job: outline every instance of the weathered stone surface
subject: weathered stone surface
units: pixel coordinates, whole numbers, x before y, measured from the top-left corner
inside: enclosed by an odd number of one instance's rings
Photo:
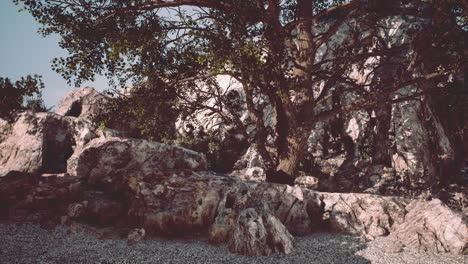
[[[362,241],[371,240],[378,236],[389,235],[408,246],[423,250],[438,252],[449,252],[457,254],[467,254],[468,242],[468,223],[466,215],[454,211],[437,199],[431,201],[417,200],[411,200],[398,197],[389,197],[367,194],[353,194],[321,193],[327,216],[327,222],[333,231],[355,234],[361,234]]]
[[[430,201],[413,201],[406,206],[407,213],[402,221],[397,222],[391,235],[407,245],[424,251],[445,252],[449,252],[457,254],[468,254],[468,222],[467,215],[462,214],[454,211],[437,199]]]
[[[31,219],[42,220],[43,227],[51,227],[57,222],[68,223],[72,220],[86,220],[103,225],[116,224],[137,228],[128,243],[135,243],[146,234],[167,234],[196,233],[203,230],[208,231],[209,240],[214,243],[227,242],[230,251],[246,255],[264,255],[293,252],[294,240],[291,235],[305,235],[325,227],[324,220],[333,231],[362,235],[364,241],[389,234],[403,244],[425,250],[466,254],[468,236],[466,216],[453,211],[438,200],[428,201],[416,200],[367,194],[321,193],[302,187],[241,180],[235,177],[217,175],[206,171],[207,167],[204,156],[186,149],[143,140],[108,137],[73,137],[76,127],[83,120],[72,117],[60,117],[54,114],[38,114],[24,113],[19,120],[27,117],[33,121],[24,126],[34,128],[31,132],[47,138],[61,134],[82,142],[68,162],[68,173],[49,173],[37,174],[9,171],[5,177],[0,178],[0,213],[18,220]],[[6,142],[21,149],[20,141],[14,141],[8,136]],[[28,123],[17,121],[11,128],[7,128],[8,134],[14,134],[15,125]],[[385,169],[376,167],[365,171],[371,173]],[[47,127],[53,125],[56,129],[51,133]],[[374,181],[379,182],[386,177],[376,177]],[[396,247],[393,251],[399,251],[402,247]],[[64,145],[69,141],[59,141]],[[26,131],[23,136],[30,135]]]
[[[79,178],[66,175],[64,176],[53,176],[43,177],[37,174],[32,174],[20,172],[10,172],[7,176],[0,178],[0,214],[8,217],[20,211],[24,212],[24,217],[20,220],[25,220],[28,215],[29,219],[38,221],[47,216],[40,213],[43,211],[50,211],[58,213],[65,212],[69,204],[75,201],[82,199],[84,188]]]
[[[334,231],[355,234],[367,234],[372,237],[386,235],[392,230],[393,223],[404,221],[406,210],[405,208],[409,201],[402,198],[394,197],[387,197],[369,194],[321,193],[325,206],[324,210],[328,213],[329,217],[328,221],[330,228]]]
[[[259,256],[270,255],[276,253],[291,253],[294,249],[294,239],[283,224],[274,216],[269,213],[260,211],[253,208],[248,208],[241,211],[239,214],[236,225],[229,239],[228,247],[231,252],[251,256]]]
[[[93,223],[96,223],[102,226],[113,224],[120,217],[124,215],[124,208],[125,202],[118,197],[107,194],[98,191],[88,190],[84,193],[83,198],[84,200],[69,205],[67,212],[67,217],[71,219],[84,219]]]
[[[67,159],[77,150],[81,148],[94,138],[107,136],[114,131],[109,130],[105,132],[98,129],[94,129],[88,121],[78,118],[61,116],[51,113],[41,113],[23,112],[18,117],[16,121],[12,124],[6,124],[7,127],[2,134],[0,145],[0,177],[4,176],[11,171],[19,171],[31,173],[56,173],[65,172]]]
[[[120,178],[116,176],[122,173],[127,174],[133,171],[139,175],[150,174],[171,170],[206,170],[206,159],[203,155],[190,150],[178,147],[170,146],[166,144],[137,139],[109,138],[99,138],[91,142],[80,152],[73,155],[68,162],[67,171],[71,174],[86,178],[88,182],[93,184],[102,183],[107,185],[111,184]]]
[[[59,105],[55,111],[55,113],[59,115],[66,116],[80,117],[86,119],[90,119],[94,115],[100,112],[99,104],[102,100],[106,100],[108,98],[102,94],[91,87],[84,87],[68,92],[67,94],[61,101]]]

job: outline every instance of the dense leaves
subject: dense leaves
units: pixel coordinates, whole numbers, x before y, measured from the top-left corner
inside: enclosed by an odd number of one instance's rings
[[[13,83],[9,78],[0,77],[0,118],[7,119],[13,118],[15,112],[25,110],[29,110],[37,112],[45,112],[49,109],[46,108],[42,99],[42,90],[44,86],[40,76],[36,75],[33,76],[29,75]]]
[[[161,141],[173,139],[175,135],[174,124],[179,114],[176,108],[176,98],[172,90],[168,89],[162,83],[158,84],[154,82],[147,81],[143,84],[138,84],[131,87],[127,87],[124,94],[108,92],[110,99],[102,101],[102,107],[103,111],[98,113],[93,117],[93,121],[103,127],[122,129],[122,127],[126,127],[128,137],[141,138],[157,141]]]

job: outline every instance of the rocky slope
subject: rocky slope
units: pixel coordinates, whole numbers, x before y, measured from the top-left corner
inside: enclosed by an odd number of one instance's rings
[[[370,240],[376,237],[390,235],[403,244],[417,249],[458,254],[467,254],[468,236],[467,215],[452,210],[438,200],[428,201],[364,194],[323,193],[300,187],[241,180],[235,177],[219,175],[207,171],[206,158],[202,155],[186,149],[143,140],[94,135],[89,141],[78,137],[74,126],[53,130],[58,133],[52,139],[70,138],[78,142],[72,156],[66,160],[65,156],[50,156],[61,151],[48,147],[49,141],[43,139],[49,123],[43,120],[61,120],[67,124],[75,124],[82,120],[43,113],[37,114],[23,113],[16,123],[2,130],[13,137],[2,137],[2,159],[4,177],[0,177],[0,213],[4,216],[19,221],[23,220],[39,222],[44,227],[86,221],[104,226],[108,225],[137,228],[128,235],[129,243],[136,243],[145,235],[165,235],[176,236],[182,234],[206,232],[211,243],[227,243],[230,252],[253,256],[293,252],[295,243],[294,235],[305,235],[321,230],[327,230],[361,235],[362,240]],[[35,148],[22,146],[22,141],[12,141],[19,135],[37,138]],[[11,163],[12,156],[30,149],[32,154],[18,156],[26,161],[20,164]],[[39,120],[19,134],[26,115],[33,120]],[[52,163],[40,162],[43,157],[57,157]],[[59,141],[59,146],[65,147],[66,143]],[[63,164],[64,160],[67,164],[66,170]],[[62,164],[59,169],[55,164]]]

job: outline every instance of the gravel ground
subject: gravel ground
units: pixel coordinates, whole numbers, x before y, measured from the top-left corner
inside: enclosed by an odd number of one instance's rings
[[[43,263],[87,263],[116,264],[159,263],[308,263],[324,264],[329,263],[362,264],[367,263],[396,264],[401,263],[420,264],[466,264],[466,256],[459,256],[448,254],[435,254],[424,252],[418,252],[405,248],[401,253],[386,253],[393,243],[387,238],[381,238],[365,244],[359,244],[358,237],[326,233],[317,233],[310,236],[296,238],[296,251],[288,255],[274,255],[266,257],[246,257],[229,253],[225,245],[216,246],[207,243],[205,239],[184,238],[172,239],[153,237],[147,237],[133,246],[128,246],[126,240],[118,236],[115,231],[104,237],[93,228],[82,226],[78,228],[77,234],[69,235],[70,228],[62,226],[51,230],[43,229],[36,225],[29,224],[19,225],[8,223],[0,223],[0,263],[5,264],[22,263],[26,264]]]

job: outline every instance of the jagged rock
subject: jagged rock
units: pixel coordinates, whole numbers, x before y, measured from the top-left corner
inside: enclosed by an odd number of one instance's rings
[[[61,116],[51,113],[40,113],[24,112],[18,115],[17,120],[6,129],[2,136],[3,140],[0,143],[0,177],[4,176],[11,171],[19,171],[31,173],[50,173],[54,174],[66,171],[66,163],[68,158],[72,155],[74,151],[78,150],[88,143],[91,139],[110,135],[114,132],[110,130],[105,132],[98,129],[94,129],[88,121],[78,118]]]
[[[207,171],[205,156],[186,149],[143,140],[108,137],[86,130],[88,122],[72,117],[61,117],[54,114],[41,114],[23,113],[16,123],[4,130],[9,135],[0,145],[8,143],[11,148],[25,151],[20,142],[12,140],[12,135],[28,136],[33,135],[47,139],[51,137],[65,145],[63,137],[82,142],[68,162],[67,173],[52,173],[34,174],[22,172],[8,171],[5,177],[0,178],[0,213],[19,220],[35,219],[46,227],[54,226],[59,216],[65,216],[62,222],[67,223],[70,219],[89,220],[103,224],[122,223],[130,227],[144,228],[136,232],[134,242],[146,234],[175,234],[207,230],[210,242],[228,242],[230,251],[247,255],[266,255],[276,253],[288,253],[293,250],[294,240],[291,235],[305,235],[324,227],[323,217],[330,228],[335,231],[362,235],[365,240],[389,234],[405,244],[424,250],[465,254],[468,240],[466,216],[456,213],[436,200],[424,201],[367,194],[353,194],[321,193],[301,187],[240,180],[234,177],[216,175]],[[75,131],[87,131],[83,137],[77,136]],[[384,170],[376,167],[365,172],[367,173]],[[386,177],[377,177],[375,183],[382,181]],[[32,128],[26,131],[15,126]],[[43,148],[51,143],[41,143]]]
[[[450,252],[456,254],[467,254],[468,242],[468,223],[466,215],[452,210],[437,199],[431,201],[417,200],[411,200],[398,197],[389,197],[367,194],[352,194],[322,193],[322,200],[325,204],[325,210],[329,215],[328,223],[333,231],[355,234],[361,234],[361,239],[365,241],[389,234],[394,238],[408,246],[414,247],[418,249],[439,252]]]
[[[67,94],[61,101],[59,105],[55,111],[56,114],[64,116],[81,117],[79,118],[90,119],[94,115],[101,111],[99,103],[103,100],[108,98],[102,94],[91,87],[84,87],[68,92]]]
[[[202,229],[210,229],[212,236],[211,241],[228,241],[227,233],[232,235],[237,225],[240,212],[251,207],[258,200],[266,202],[272,209],[267,212],[276,218],[293,234],[307,234],[318,228],[321,216],[320,200],[316,193],[296,187],[263,183],[252,184],[230,177],[214,175],[200,170],[207,168],[203,155],[180,148],[142,140],[110,138],[108,139],[98,139],[88,144],[80,154],[69,160],[69,173],[84,178],[89,184],[97,184],[106,190],[118,191],[125,194],[128,205],[127,217],[130,225],[143,227],[148,234],[174,234],[192,232]],[[269,216],[267,225],[276,225],[274,219]],[[282,252],[290,251],[286,245]],[[226,223],[232,220],[232,224]],[[279,249],[271,249],[275,252]]]
[[[259,256],[270,255],[276,253],[291,253],[294,249],[294,239],[283,224],[274,216],[269,213],[263,212],[259,212],[253,208],[248,208],[241,211],[239,214],[236,225],[229,239],[228,247],[231,252],[251,256]]]
[[[97,91],[91,87],[83,87],[69,92],[61,101],[55,112],[57,115],[78,117],[90,121],[96,116],[98,116],[103,113],[105,104],[114,99]],[[113,130],[118,131],[118,136],[129,137],[135,137],[139,136],[137,125],[135,120],[127,117],[120,117],[119,119],[111,120],[111,122],[106,124],[108,130]]]
[[[421,201],[415,200],[408,204],[405,209],[409,212],[405,216],[403,221],[397,221],[391,236],[401,241],[407,245],[425,251],[433,251],[438,253],[443,252],[449,252],[457,254],[468,254],[468,219],[466,215],[454,211],[437,199],[430,201]]]
[[[325,205],[324,209],[329,215],[328,223],[332,231],[354,234],[365,234],[370,236],[370,238],[389,234],[394,223],[403,221],[406,213],[405,207],[410,201],[406,199],[397,197],[388,197],[369,194],[321,193],[323,202]]]
[[[301,187],[315,190],[318,189],[319,184],[319,180],[317,177],[302,175],[304,176],[300,176],[295,179],[295,184]]]

